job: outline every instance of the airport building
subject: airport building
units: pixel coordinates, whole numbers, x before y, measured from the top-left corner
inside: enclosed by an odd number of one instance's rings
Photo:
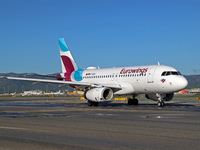
[[[200,88],[193,88],[195,89],[190,89],[190,91],[188,91],[192,94],[193,93],[200,93]]]
[[[22,94],[22,96],[32,96],[33,95],[38,96],[43,94],[43,91],[39,90],[34,90],[30,91],[24,91]]]
[[[178,92],[178,94],[196,94],[200,93],[200,88],[195,88],[193,89],[185,89]]]

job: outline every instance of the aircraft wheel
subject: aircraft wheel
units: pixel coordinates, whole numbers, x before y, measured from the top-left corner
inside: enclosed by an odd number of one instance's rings
[[[134,105],[138,105],[138,99],[134,99],[133,102]]]
[[[128,105],[133,105],[133,99],[128,99]]]
[[[99,102],[93,102],[93,105],[97,107],[99,104]]]
[[[88,100],[88,106],[93,106],[94,104],[92,101]]]
[[[158,107],[163,107],[164,106],[164,102],[159,102],[157,103]]]
[[[158,102],[157,105],[159,107],[161,107],[161,102]]]
[[[128,105],[138,105],[138,99],[129,99],[128,101]]]

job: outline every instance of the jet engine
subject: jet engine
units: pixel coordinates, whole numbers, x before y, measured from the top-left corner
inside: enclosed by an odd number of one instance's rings
[[[84,97],[88,100],[95,102],[106,101],[110,101],[113,97],[113,92],[110,88],[104,87],[100,87],[102,88],[93,88],[89,90],[84,93]]]
[[[167,94],[161,94],[163,100],[168,101],[172,100],[174,95],[174,93],[169,93]],[[158,97],[157,97],[156,93],[154,94],[147,94],[144,96],[148,99],[155,100],[153,101],[158,101]]]

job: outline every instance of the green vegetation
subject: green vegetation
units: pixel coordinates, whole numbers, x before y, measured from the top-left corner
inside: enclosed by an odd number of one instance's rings
[[[22,93],[22,91],[37,90],[41,90],[47,92],[51,91],[55,92],[60,90],[63,91],[67,90],[72,91],[73,91],[73,88],[67,86],[61,87],[59,89],[58,84],[50,84],[42,83],[35,85],[33,85],[33,82],[29,82],[25,81],[14,80],[0,79],[0,94],[7,93],[12,93],[16,92],[17,93]],[[19,74],[13,73],[7,73],[3,74],[0,74],[0,76],[10,76],[15,77],[32,78],[36,78],[49,79],[49,78],[34,76],[29,75],[26,73]]]
[[[187,75],[185,76],[188,81],[188,86],[186,87],[187,89],[196,88],[200,88],[200,75]]]

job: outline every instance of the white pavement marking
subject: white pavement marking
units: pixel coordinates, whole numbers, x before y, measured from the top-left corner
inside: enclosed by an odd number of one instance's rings
[[[31,131],[44,132],[51,132],[49,131],[41,130],[37,130],[25,128],[11,127],[6,127],[0,126],[0,129],[4,129],[15,130],[22,130]]]

